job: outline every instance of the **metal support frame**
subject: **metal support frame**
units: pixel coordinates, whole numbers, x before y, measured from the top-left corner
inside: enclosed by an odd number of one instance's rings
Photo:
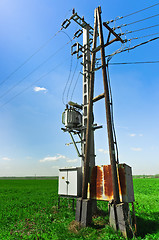
[[[78,157],[81,157],[81,155],[79,151],[75,141],[73,137],[71,132],[69,132],[70,135],[73,143],[77,152]],[[80,140],[80,142],[81,142],[81,141]]]

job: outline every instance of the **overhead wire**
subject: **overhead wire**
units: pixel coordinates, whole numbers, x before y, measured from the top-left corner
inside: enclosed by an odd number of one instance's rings
[[[61,66],[61,64],[65,63],[68,58],[67,59],[63,59],[65,60],[61,63],[60,63],[46,73],[36,80],[31,84],[27,87],[25,88],[21,91],[15,95],[7,101],[1,105],[0,104],[0,108],[4,107],[6,105],[20,95],[29,89],[34,86],[35,83],[39,82],[39,81],[47,76],[56,69]]]
[[[20,69],[27,63],[38,53],[46,46],[49,42],[61,32],[63,28],[67,28],[63,26],[55,33],[55,34],[44,43],[33,53],[22,63],[16,68],[5,78],[0,82],[0,87],[9,79]],[[72,9],[69,9],[65,16],[66,17],[71,10]]]
[[[113,30],[114,30],[127,26],[137,23],[150,19],[155,17],[159,16],[159,14],[155,14],[155,15],[150,16],[146,18],[135,21],[130,23],[124,24],[121,25],[113,28]]]
[[[122,53],[123,52],[132,50],[138,47],[146,44],[152,41],[158,40],[159,38],[159,37],[155,37],[157,38],[153,38],[146,41],[138,44],[132,47],[127,48],[120,51],[117,53]],[[106,54],[106,58],[110,57],[113,55],[111,54],[107,55]],[[117,54],[116,52],[114,55]]]
[[[138,37],[136,37],[129,39],[125,40],[128,41],[136,40],[140,39],[152,36],[157,35],[159,34],[159,32],[151,34],[150,34]]]
[[[54,38],[62,29],[61,27],[61,29],[57,31],[54,35],[43,44],[32,54],[21,64],[12,72],[4,79],[2,79],[4,80],[0,82],[0,87],[9,79],[19,70],[26,64],[38,53]]]
[[[62,101],[65,106],[65,99],[64,101],[65,94],[67,87],[68,84],[70,80],[72,69],[72,63],[73,57],[71,54],[70,66],[68,78],[65,85],[62,96]],[[72,41],[75,37],[75,35],[71,41],[71,39],[69,35],[65,32],[62,32],[67,35],[67,36],[70,40],[72,43]]]
[[[141,31],[155,27],[159,26],[159,24],[155,24],[157,25],[154,25],[147,27],[135,30],[124,32],[126,33],[119,33],[119,36],[121,36],[125,34],[130,34],[136,32]]]
[[[72,101],[75,90],[80,76],[81,75],[82,67],[81,68],[81,69],[78,74],[76,81],[74,85],[71,97],[71,101]]]
[[[159,60],[155,61],[148,61],[134,62],[118,62],[114,63],[116,62],[112,63],[109,63],[109,65],[122,65],[135,64],[154,64],[159,63]]]
[[[152,5],[137,11],[131,13],[124,16],[119,17],[111,20],[106,22],[108,23],[107,24],[111,23],[115,21],[120,20],[122,19],[133,15],[146,10],[156,6],[159,5],[159,3],[154,4]]]
[[[77,59],[75,68],[70,82],[67,93],[67,101],[68,103],[69,94],[72,84],[77,68],[78,64],[78,59]]]
[[[73,56],[71,55],[70,67],[69,72],[68,78],[65,85],[62,96],[62,101],[65,106],[66,104],[66,103],[64,99],[66,90],[69,82],[70,80],[72,70],[72,66]]]
[[[39,65],[35,68],[28,74],[26,76],[16,83],[4,93],[1,95],[0,94],[0,99],[5,96],[20,84],[26,79],[30,76],[41,67],[46,63],[53,57],[61,50],[73,40],[72,38],[71,40],[58,49],[57,51],[52,54],[45,60]]]

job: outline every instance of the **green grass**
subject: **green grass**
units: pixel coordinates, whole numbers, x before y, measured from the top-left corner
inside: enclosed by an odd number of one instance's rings
[[[74,222],[75,215],[75,211],[72,210],[71,199],[69,204],[68,199],[61,199],[61,206],[59,210],[57,207],[58,200],[57,189],[58,179],[27,179],[23,180],[21,179],[15,180],[17,179],[10,180],[0,180],[0,240],[15,239],[15,240],[22,239],[35,239],[39,240],[56,239],[60,240],[71,239],[88,239],[92,240],[98,239],[109,240],[124,239],[119,232],[118,234],[108,226],[107,202],[98,202],[98,208],[102,210],[100,215],[94,217],[91,227],[83,228],[80,229],[78,225]],[[141,179],[134,179],[135,203],[138,233],[135,239],[154,240],[159,239],[159,178],[143,178]]]

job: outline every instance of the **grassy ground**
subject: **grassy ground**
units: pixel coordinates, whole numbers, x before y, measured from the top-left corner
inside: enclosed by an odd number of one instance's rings
[[[94,216],[92,226],[90,227],[80,229],[79,225],[74,220],[75,212],[72,210],[71,199],[69,204],[68,199],[61,199],[61,207],[58,211],[57,204],[58,200],[57,191],[57,179],[32,179],[4,180],[0,180],[0,240],[15,239],[42,239],[40,240],[55,239],[61,240],[70,239],[91,239],[89,240],[98,239],[113,240],[124,239],[121,234],[113,231],[108,225],[107,202],[98,202],[98,208],[104,211],[99,212],[98,216]],[[134,179],[135,203],[138,233],[135,239],[155,240],[159,239],[159,179],[155,178],[143,178],[141,179]]]

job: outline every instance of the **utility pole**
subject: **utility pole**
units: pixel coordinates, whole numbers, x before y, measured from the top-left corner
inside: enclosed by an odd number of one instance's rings
[[[93,40],[92,52],[91,63],[91,71],[89,89],[89,96],[87,118],[86,143],[85,151],[84,168],[83,180],[82,197],[82,202],[77,202],[77,210],[81,212],[81,225],[86,226],[90,224],[91,220],[91,199],[87,199],[87,192],[90,175],[90,169],[89,165],[91,148],[91,131],[93,127],[92,122],[93,103],[105,97],[106,117],[107,127],[109,147],[109,151],[111,167],[112,178],[113,192],[113,202],[109,206],[109,214],[110,225],[116,230],[120,230],[123,234],[126,237],[131,234],[130,229],[128,225],[129,221],[129,208],[128,203],[121,203],[119,193],[118,170],[118,163],[115,154],[115,141],[113,133],[113,127],[111,111],[111,105],[109,93],[109,89],[106,69],[105,52],[105,47],[114,42],[119,41],[123,43],[123,41],[113,30],[108,27],[106,23],[102,24],[107,28],[109,32],[107,42],[108,43],[104,44],[104,40],[102,27],[101,12],[101,7],[98,7],[95,11],[94,29]],[[103,80],[104,90],[104,94],[102,94],[93,99],[94,89],[94,77],[96,57],[96,52],[100,50],[101,56],[101,64]],[[97,38],[99,35],[100,46],[96,47]],[[110,36],[111,34],[116,37],[110,41]]]
[[[88,122],[92,121],[91,122],[91,126],[93,124],[93,111],[91,111],[91,117],[89,118],[90,114],[88,114],[88,107],[90,88],[91,68],[90,53],[91,55],[91,46],[92,38],[91,40],[93,28],[84,20],[84,17],[81,18],[77,13],[73,12],[73,14],[70,19],[75,21],[81,28],[82,26],[83,38],[83,46],[78,47],[77,51],[72,52],[77,54],[78,58],[80,50],[82,52],[83,62],[83,110],[82,125],[81,136],[82,144],[81,142],[82,161],[81,163],[83,176],[82,193],[82,199],[78,199],[77,201],[76,212],[76,220],[81,222],[82,226],[86,226],[90,223],[91,219],[91,215],[90,212],[96,212],[96,200],[90,201],[92,202],[88,201],[87,200],[87,191],[89,180],[90,173],[89,175],[90,167],[95,167],[95,160],[94,133],[94,129],[91,127],[89,129],[89,161],[86,161],[86,153],[87,135],[86,131],[87,133]],[[86,201],[81,200],[85,198]],[[87,211],[87,208],[89,208],[89,211]],[[92,98],[93,100],[93,95]]]
[[[91,49],[90,40],[90,27],[91,26],[87,25],[82,29],[83,31],[83,119],[82,126],[83,124],[82,137],[82,166],[84,167],[85,152],[86,142],[86,132],[88,117],[88,103],[89,93],[90,75],[90,47]],[[95,167],[95,162],[94,143],[94,132],[91,128],[91,139],[90,146],[91,144],[90,154],[90,161],[89,166],[93,167],[94,165]]]
[[[120,36],[104,22],[103,24],[108,31],[108,37],[106,43],[104,43],[101,15],[101,7],[97,7],[94,12],[94,29],[82,18],[74,11],[70,19],[65,20],[66,28],[72,19],[83,29],[78,31],[73,35],[80,36],[83,32],[83,46],[77,43],[72,46],[72,54],[77,53],[77,58],[83,57],[83,104],[81,108],[83,110],[82,119],[82,126],[74,130],[70,128],[69,131],[67,128],[63,131],[68,131],[76,148],[76,144],[70,132],[80,131],[81,137],[81,156],[77,148],[78,155],[82,157],[83,181],[82,188],[82,197],[77,199],[76,208],[76,214],[75,219],[84,227],[89,225],[92,220],[92,211],[96,205],[96,200],[91,199],[91,191],[90,193],[90,197],[88,197],[88,187],[91,180],[91,168],[95,166],[94,139],[94,131],[102,126],[94,126],[93,121],[93,104],[98,101],[104,98],[105,100],[106,118],[110,160],[111,170],[111,179],[108,180],[112,182],[113,190],[113,198],[109,205],[109,217],[110,225],[116,230],[120,230],[126,238],[129,234],[130,227],[129,208],[128,202],[121,202],[119,191],[119,170],[118,159],[116,159],[115,148],[115,141],[111,108],[110,91],[107,74],[106,65],[105,47],[117,41],[124,43]],[[94,87],[95,71],[100,69],[102,69],[102,74],[104,90],[104,93],[94,97]],[[96,54],[100,51],[101,66],[95,69],[96,59]],[[93,35],[93,43],[91,48],[91,36]],[[96,47],[98,37],[100,45]],[[77,46],[77,50],[73,51],[74,46]],[[115,37],[111,41],[110,39],[111,35]],[[73,105],[75,105],[79,107],[78,103]],[[92,187],[96,189],[96,185]]]
[[[115,203],[119,203],[120,202],[119,193],[118,181],[117,174],[117,167],[115,154],[114,139],[113,135],[112,122],[110,106],[111,102],[110,101],[109,90],[107,76],[106,69],[105,52],[103,34],[102,27],[101,14],[101,10],[98,6],[97,13],[98,19],[99,35],[100,43],[101,49],[100,47],[101,55],[102,72],[103,78],[104,91],[105,101],[106,113],[107,129],[108,133],[109,151],[111,165],[112,175],[113,190],[114,200]]]

